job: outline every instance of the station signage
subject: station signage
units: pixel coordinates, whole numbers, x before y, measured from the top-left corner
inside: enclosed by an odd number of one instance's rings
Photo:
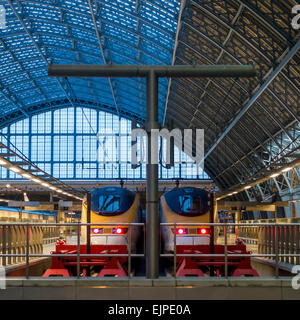
[[[41,204],[37,201],[8,201],[8,207],[21,207],[19,206],[26,207],[39,207],[40,205]]]
[[[64,207],[68,208],[73,206],[73,202],[72,201],[68,201],[60,200],[59,203],[60,208]]]

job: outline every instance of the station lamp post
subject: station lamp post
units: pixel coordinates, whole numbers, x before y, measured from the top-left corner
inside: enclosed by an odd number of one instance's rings
[[[234,78],[241,77],[254,77],[257,71],[253,65],[186,65],[164,66],[138,65],[140,66],[130,65],[94,65],[90,64],[86,65],[82,64],[76,65],[58,65],[50,64],[48,67],[48,75],[51,77],[145,77],[147,83],[146,87],[147,103],[147,116],[145,126],[148,136],[148,149],[146,171],[146,268],[146,277],[150,279],[158,278],[159,274],[159,245],[160,233],[158,200],[158,164],[151,164],[151,138],[150,140],[151,129],[159,129],[158,116],[158,80],[160,77],[169,78],[178,78],[203,77],[207,78],[226,77]]]

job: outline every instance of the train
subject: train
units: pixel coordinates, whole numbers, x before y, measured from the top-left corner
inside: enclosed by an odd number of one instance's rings
[[[96,223],[90,227],[91,240],[91,244],[102,245],[128,245],[129,241],[129,235],[131,238],[131,247],[132,251],[135,251],[137,242],[141,232],[141,227],[137,226],[132,226],[130,231],[129,228],[128,223],[137,223],[141,222],[141,214],[140,203],[138,194],[124,188],[118,187],[105,187],[96,189],[91,192],[91,215],[90,220],[92,224]],[[85,197],[82,206],[82,223],[87,223],[87,201]],[[83,226],[81,231],[83,243],[86,243],[86,238],[87,234],[86,230],[86,226]],[[106,223],[117,224],[113,226],[107,226]]]
[[[201,223],[210,223],[210,215],[209,196],[208,192],[202,189],[193,187],[183,187],[181,188],[176,188],[162,195],[160,201],[160,219],[162,223],[168,223],[177,224],[176,229],[174,225],[162,226],[161,230],[163,250],[166,252],[174,252],[174,235],[176,232],[176,245],[209,245],[210,242],[211,230],[210,226],[201,226]],[[197,223],[197,226],[186,226],[185,223]]]
[[[160,221],[163,223],[178,223],[183,225],[176,227],[176,231],[174,231],[174,226],[162,226],[161,230],[163,250],[169,252],[174,252],[174,232],[176,232],[176,245],[207,245],[210,241],[210,226],[184,226],[184,223],[196,223],[198,224],[210,222],[209,197],[208,192],[200,188],[188,187],[182,188],[176,188],[162,195],[160,201]],[[124,188],[116,187],[105,187],[96,189],[91,192],[91,217],[90,222],[96,224],[91,226],[91,244],[108,245],[128,245],[129,227],[122,224],[142,222],[141,211],[138,194]],[[136,245],[142,230],[138,227],[133,226],[131,232],[131,240],[132,250],[136,249]],[[82,209],[82,223],[87,223],[87,206],[86,199],[84,199]],[[82,227],[82,237],[83,243],[86,243],[86,227]],[[105,223],[115,223],[118,225],[112,226],[106,226]]]
[[[225,250],[238,254],[249,255],[245,244],[239,241],[232,245],[228,245],[225,249],[224,245],[215,244],[214,237],[215,233],[212,226],[206,224],[212,222],[213,204],[209,200],[209,193],[203,189],[192,187],[183,187],[174,189],[163,194],[160,199],[159,214],[161,223],[166,223],[161,226],[162,251],[168,253],[177,253],[176,264],[173,272],[177,277],[192,276],[226,276],[226,269],[229,276],[258,276],[257,272],[252,268],[250,258],[229,257],[225,263]],[[90,246],[87,245],[87,227],[82,225],[80,251],[83,255],[89,251],[93,256],[89,258],[80,256],[80,269],[84,278],[92,269],[94,273],[98,272],[98,277],[112,276],[125,277],[133,270],[128,267],[130,260],[126,256],[130,244],[131,252],[139,252],[141,243],[143,227],[139,226],[128,227],[130,223],[143,223],[139,194],[121,187],[104,187],[96,189],[91,192],[90,229]],[[78,244],[67,244],[65,240],[59,240],[53,253],[66,256],[62,258],[53,257],[51,267],[45,272],[44,277],[61,275],[67,277],[74,275],[79,271],[75,269],[77,262],[76,258],[67,256],[78,251]],[[82,223],[87,223],[87,200],[85,197],[82,207]],[[105,253],[111,256],[103,257],[95,256]]]

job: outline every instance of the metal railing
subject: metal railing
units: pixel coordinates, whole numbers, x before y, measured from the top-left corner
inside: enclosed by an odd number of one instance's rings
[[[282,224],[276,223],[261,223],[258,225],[251,223],[244,227],[239,228],[238,236],[247,244],[252,244],[256,245],[258,253],[263,254],[276,254],[276,252],[280,253],[279,257],[280,257],[279,261],[291,264],[300,264],[300,257],[296,255],[300,253],[300,223],[286,223]],[[276,231],[278,238],[276,242]]]
[[[43,238],[43,244],[50,244],[58,242],[56,241],[59,240],[59,236],[54,236],[56,237]]]
[[[143,227],[143,234],[145,234],[145,223],[83,223],[77,222],[79,223],[49,223],[45,224],[41,223],[0,223],[0,228],[2,235],[2,240],[0,250],[0,258],[2,258],[2,266],[6,266],[7,258],[21,258],[23,262],[25,258],[26,272],[26,278],[29,279],[29,274],[30,258],[41,258],[64,257],[76,257],[76,275],[78,279],[80,276],[80,258],[111,257],[117,258],[118,257],[128,257],[128,277],[131,278],[131,271],[132,267],[131,263],[131,259],[135,257],[145,257],[145,241],[144,244],[144,253],[140,254],[132,253],[132,227]],[[122,253],[84,254],[80,254],[81,236],[81,226],[118,226],[120,225],[128,227],[128,232],[129,236],[127,246],[127,254]],[[31,253],[30,246],[31,232],[32,228],[40,228],[43,227],[76,227],[76,239],[77,250],[76,254],[53,254]],[[24,228],[26,237],[25,252],[19,253],[13,253],[7,252],[6,228],[11,228],[13,227],[20,227]],[[53,237],[50,239],[56,239],[59,237]]]
[[[187,223],[183,224],[179,223],[160,223],[161,226],[174,226],[174,236],[173,240],[174,248],[174,253],[160,253],[160,258],[173,258],[173,264],[174,276],[176,279],[177,257],[223,257],[225,262],[225,278],[228,278],[228,259],[234,257],[251,257],[270,258],[275,261],[275,276],[279,277],[279,261],[288,261],[292,264],[294,263],[299,264],[300,258],[300,223],[250,223]],[[132,264],[132,258],[145,258],[145,223],[81,223],[77,223],[0,223],[1,237],[0,258],[2,258],[2,265],[6,266],[9,259],[19,258],[26,263],[26,278],[29,278],[30,258],[41,258],[66,257],[66,254],[43,254],[39,252],[35,252],[31,246],[31,241],[33,236],[32,232],[33,228],[54,227],[71,227],[76,229],[76,238],[77,252],[73,254],[68,254],[67,257],[76,258],[76,277],[80,278],[80,258],[114,257],[115,258],[128,257],[127,261],[128,277],[131,278]],[[81,227],[86,226],[118,226],[120,225],[128,227],[128,232],[127,253],[117,253],[83,254],[80,252],[81,238]],[[201,253],[187,254],[177,253],[176,247],[177,243],[177,237],[182,237],[176,233],[177,227],[202,226],[215,227],[215,236],[220,228],[224,235],[224,254],[205,254]],[[256,238],[252,238],[256,231],[253,231],[250,238],[248,238],[249,230],[256,228],[258,229],[257,235],[258,241],[261,244],[257,253],[243,254],[233,254],[228,252],[230,230],[233,228],[240,230],[237,237],[246,240]],[[11,253],[7,245],[7,234],[6,230],[17,227],[21,228],[25,233],[25,241],[22,242],[23,251]],[[142,233],[144,238],[144,248],[143,253],[132,253],[132,231],[133,227],[143,227]],[[54,240],[58,237],[49,237]]]
[[[300,259],[300,223],[250,223],[252,224],[244,223],[167,223],[160,223],[161,226],[170,226],[174,228],[173,239],[174,250],[173,253],[166,253],[160,254],[160,257],[165,257],[173,258],[173,270],[174,276],[176,279],[177,263],[177,257],[206,257],[211,258],[216,257],[220,257],[224,258],[225,266],[225,278],[228,278],[228,258],[235,257],[247,257],[272,258],[275,262],[275,276],[279,278],[279,261],[286,261],[299,263]],[[204,254],[200,253],[194,254],[178,254],[176,249],[177,237],[182,237],[181,235],[177,235],[176,231],[178,227],[190,227],[188,226],[198,227],[207,226],[215,228],[215,236],[221,227],[224,237],[224,254]],[[243,227],[251,229],[258,228],[258,244],[260,244],[258,253],[242,254],[234,254],[228,253],[228,235],[230,234],[227,229],[238,228],[245,228]],[[293,233],[292,241],[287,240],[288,237],[284,237],[283,234],[288,235],[282,231],[288,228],[288,230],[293,230],[292,235]],[[240,239],[244,240],[248,237],[239,237],[239,233],[238,231],[236,239]],[[272,231],[272,242],[270,239],[271,229]],[[266,238],[261,237],[263,234],[267,234]],[[262,244],[264,238],[266,242]]]
[[[23,255],[28,251],[30,253],[39,254],[43,252],[43,245],[46,244],[55,243],[58,238],[53,227],[48,227],[48,224],[43,224],[43,228],[40,224],[32,223],[0,223],[0,252],[6,256],[2,256],[2,266],[6,266],[24,262],[27,258]],[[30,235],[28,240],[27,235]]]

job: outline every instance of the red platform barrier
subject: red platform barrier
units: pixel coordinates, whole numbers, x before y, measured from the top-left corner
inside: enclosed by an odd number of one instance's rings
[[[95,266],[103,267],[97,276],[101,277],[108,276],[126,277],[127,273],[125,265],[127,261],[127,257],[118,257],[117,254],[127,254],[127,245],[91,245],[90,250],[91,257],[80,257],[80,271],[82,272],[82,276],[86,275],[87,268]],[[70,254],[77,254],[77,245],[68,245],[63,241],[59,240],[56,246],[56,250],[51,253],[62,255],[61,257],[53,257],[51,266],[43,275],[43,277],[60,276],[65,277],[76,276],[77,272],[77,257],[71,257]],[[80,245],[80,254],[87,254],[87,245]],[[92,254],[103,254],[116,255],[116,257],[111,256],[109,257],[93,257]]]
[[[80,256],[80,270],[84,278],[89,267],[102,267],[97,277],[113,276],[118,277],[126,277],[127,273],[125,265],[127,261],[127,257],[118,257],[117,254],[127,254],[127,247],[123,245],[91,245],[90,257],[84,257]],[[177,257],[177,266],[176,277],[192,276],[205,277],[205,271],[212,268],[215,276],[225,276],[225,257],[214,257],[213,255],[202,257]],[[51,253],[63,255],[60,257],[53,257],[51,268],[44,273],[43,277],[59,276],[64,277],[76,276],[77,272],[77,257],[71,257],[70,255],[77,254],[77,245],[66,245],[64,241],[59,241],[56,246],[56,251]],[[249,276],[256,277],[260,275],[251,267],[251,262],[250,257],[227,257],[228,272],[228,276],[236,277],[245,276]],[[177,245],[176,250],[177,254],[184,254],[188,255],[199,254],[203,254],[207,255],[214,254],[224,254],[226,248],[222,245],[215,245],[212,253],[209,245]],[[245,243],[238,242],[234,245],[227,245],[227,254],[251,254],[247,251]],[[87,254],[87,249],[86,245],[80,245],[80,254]],[[108,257],[93,257],[92,254],[105,254],[116,255],[116,257],[112,256]]]
[[[203,267],[212,268],[216,277],[225,276],[225,257],[215,257],[211,256],[207,257],[177,257],[177,265],[176,276],[181,277],[189,275],[204,277],[205,275],[203,271]],[[260,275],[251,267],[251,262],[250,257],[228,257],[227,261],[228,269],[228,276],[236,277],[243,276],[249,276],[256,277]],[[213,253],[211,253],[211,249],[209,245],[176,245],[176,254],[203,254],[207,255],[212,254],[225,254],[225,247],[222,245],[215,245]],[[227,254],[251,254],[246,248],[246,245],[238,241],[236,245],[227,245]]]

